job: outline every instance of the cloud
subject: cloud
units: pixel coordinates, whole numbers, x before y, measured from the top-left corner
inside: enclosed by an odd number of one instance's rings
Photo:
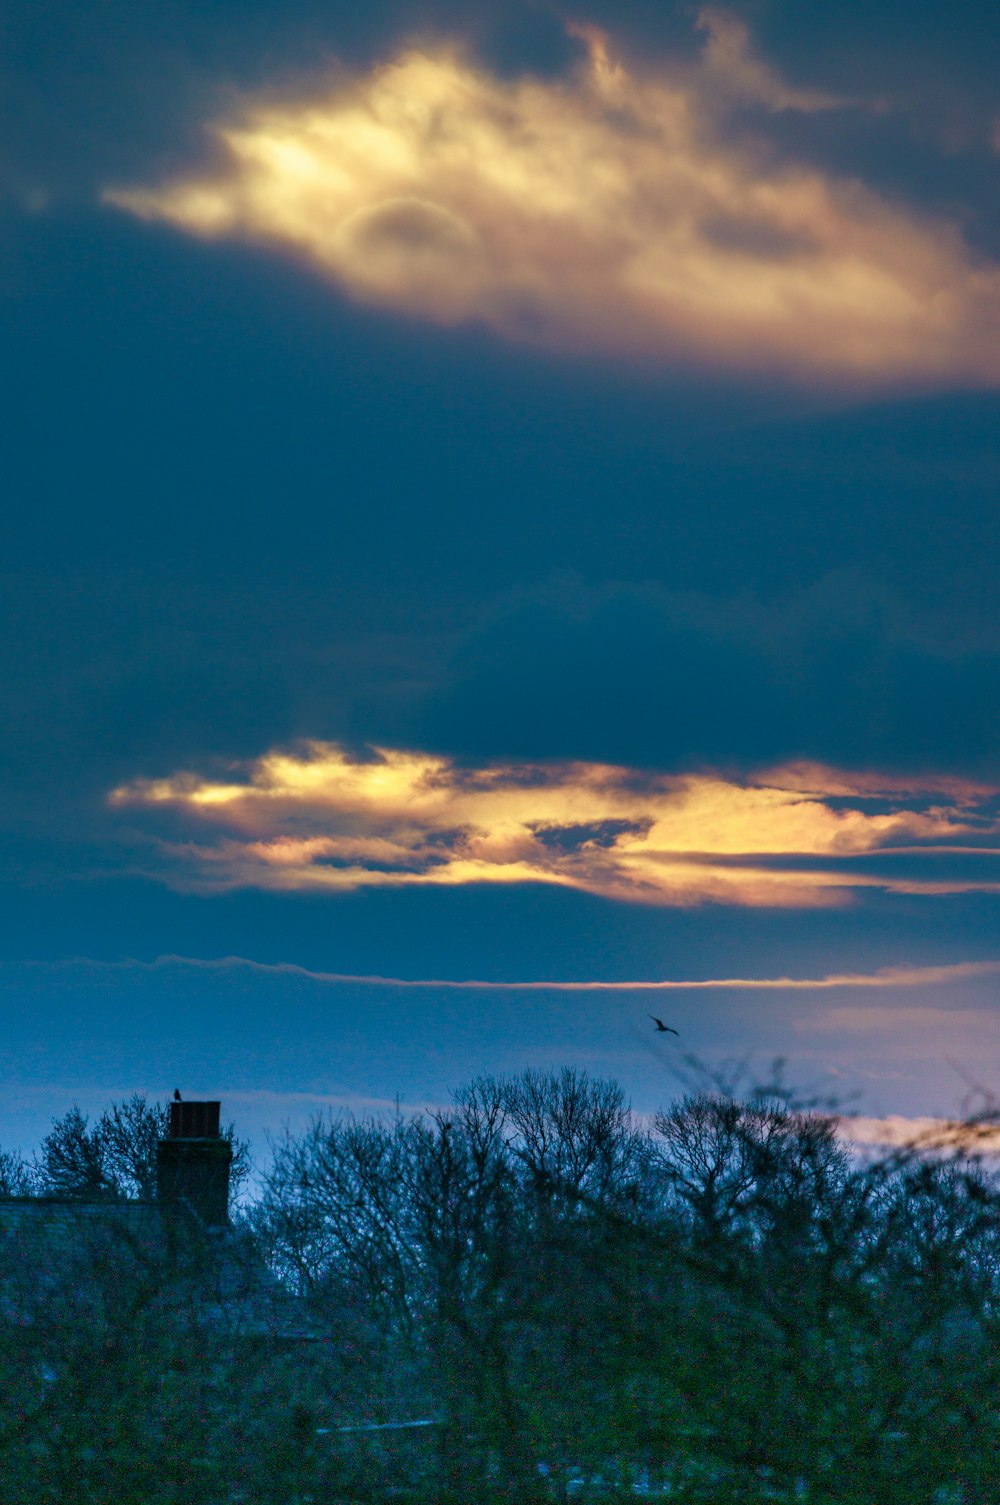
[[[815,89],[799,89],[791,86],[754,54],[748,29],[741,19],[723,8],[709,5],[702,8],[697,17],[696,27],[706,35],[702,68],[711,92],[723,100],[762,105],[772,112],[791,111],[810,113],[839,108],[851,102],[835,94]]]
[[[450,662],[410,725],[391,739],[441,743],[468,756],[582,756],[678,769],[726,765],[734,759],[757,766],[795,762],[873,768],[871,788],[889,789],[893,778],[912,785],[933,769],[937,788],[944,769],[995,779],[1000,720],[1000,651],[986,613],[965,636],[952,619],[944,627],[919,616],[899,598],[856,572],[839,570],[801,589],[764,601],[747,591],[731,597],[616,581],[592,586],[569,577],[553,579],[494,602],[455,645]]]
[[[880,1007],[848,1005],[833,1008],[811,1018],[795,1020],[793,1027],[801,1033],[849,1033],[890,1034],[898,1038],[903,1034],[925,1035],[929,1031],[947,1031],[952,1037],[963,1028],[966,1032],[978,1026],[991,1032],[995,1029],[995,1020],[991,1013],[979,1010],[959,1010],[932,1006]],[[886,985],[909,987],[921,985],[914,974],[927,973],[926,985],[942,985],[997,974],[1000,969],[995,963],[958,964],[954,967],[906,969],[886,969],[897,974],[892,981],[887,976]]]
[[[352,974],[313,970],[294,963],[264,963],[240,956],[202,958],[165,954],[148,963],[131,958],[120,962],[99,962],[83,958],[57,964],[61,967],[94,967],[102,969],[156,971],[177,968],[222,972],[243,970],[278,977],[289,977],[323,985],[359,986],[392,989],[528,992],[732,991],[823,991],[832,989],[911,988],[948,985],[1000,974],[1000,961],[975,961],[933,966],[888,966],[869,973],[837,973],[814,977],[727,978],[705,979],[578,980],[568,981],[534,980],[497,981],[493,980],[388,977],[376,974]],[[827,1013],[813,1028],[826,1028]],[[936,1018],[944,1016],[941,1011],[928,1011]],[[899,1009],[892,1016],[899,1019]]]
[[[601,32],[580,27],[587,60],[570,76],[504,78],[476,65],[456,46],[407,51],[370,73],[342,74],[304,96],[248,98],[239,114],[212,127],[217,165],[156,187],[110,188],[104,200],[146,220],[162,220],[205,239],[234,237],[291,252],[358,301],[448,326],[477,320],[511,340],[551,348],[788,375],[834,386],[996,384],[1000,377],[1000,267],[971,253],[956,225],[908,209],[855,181],[783,156],[766,129],[769,116],[828,110],[845,102],[787,84],[753,54],[743,25],[713,7],[700,15],[706,41],[700,63],[626,71]],[[763,118],[751,133],[744,117],[749,106]]]
[[[908,894],[942,895],[977,890],[1000,891],[1000,883],[959,874],[931,877],[864,871],[857,859],[903,847],[931,854],[938,844],[976,848],[998,832],[994,790],[969,781],[924,779],[902,797],[891,779],[883,789],[862,778],[848,803],[846,775],[817,766],[791,768],[787,786],[779,767],[765,778],[741,782],[708,773],[663,774],[598,763],[498,763],[469,769],[437,754],[381,747],[359,756],[333,743],[311,742],[294,751],[275,750],[217,780],[189,772],[126,783],[110,793],[112,807],[173,815],[181,834],[154,838],[173,882],[212,890],[252,887],[280,891],[545,883],[635,903],[682,906],[711,902],[766,907],[807,908],[843,904],[852,889],[873,888]]]
[[[923,1152],[928,1151],[962,1152],[974,1155],[994,1155],[1000,1152],[1000,1130],[992,1114],[984,1118],[971,1117],[968,1121],[927,1116],[890,1115],[875,1117],[861,1115],[841,1117],[837,1122],[843,1136],[857,1145]]]

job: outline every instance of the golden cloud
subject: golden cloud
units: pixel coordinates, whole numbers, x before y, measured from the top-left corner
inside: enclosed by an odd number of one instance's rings
[[[794,770],[786,783],[776,769],[767,781],[741,783],[709,775],[664,775],[593,763],[499,764],[469,770],[440,755],[380,748],[361,758],[332,743],[312,742],[297,751],[274,751],[237,770],[237,778],[222,782],[186,772],[160,780],[136,780],[111,792],[113,806],[171,811],[182,818],[185,839],[160,840],[161,850],[181,882],[221,889],[247,886],[286,891],[490,883],[548,883],[621,900],[659,905],[709,903],[810,908],[844,903],[853,888],[881,888],[903,893],[948,894],[974,889],[1000,890],[1000,883],[884,875],[861,870],[856,860],[880,852],[953,850],[956,837],[973,846],[998,830],[990,792],[952,780],[930,781],[907,797],[869,786],[848,805],[840,791],[852,781],[845,775],[827,770],[832,793],[802,792]],[[823,770],[812,768],[809,782],[819,783]],[[208,826],[215,839],[198,836]]]
[[[408,51],[366,75],[340,76],[309,97],[249,99],[239,116],[211,127],[221,166],[156,187],[107,190],[105,200],[146,220],[163,220],[203,238],[235,237],[293,252],[354,299],[447,326],[476,320],[508,339],[563,350],[781,373],[828,384],[996,384],[1000,377],[1000,267],[971,253],[956,225],[924,216],[853,181],[783,157],[774,143],[747,132],[744,110],[813,112],[850,103],[786,84],[752,53],[743,25],[710,8],[698,19],[707,39],[699,66],[631,72],[612,60],[603,34],[577,27],[587,58],[573,75],[559,79],[499,79],[446,46]]]

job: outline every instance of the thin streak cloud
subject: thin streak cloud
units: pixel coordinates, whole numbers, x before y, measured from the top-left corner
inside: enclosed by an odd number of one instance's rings
[[[507,763],[467,769],[440,755],[381,747],[359,757],[332,743],[312,742],[293,752],[275,750],[217,780],[186,771],[163,779],[131,781],[110,793],[111,807],[171,822],[170,834],[148,834],[159,863],[150,872],[176,886],[211,891],[256,888],[279,892],[537,883],[565,887],[619,901],[664,906],[719,904],[807,909],[847,903],[853,889],[928,896],[1000,891],[1000,883],[951,869],[943,876],[863,869],[857,858],[919,848],[922,856],[996,838],[996,792],[950,778],[900,792],[891,778],[881,791],[873,779],[810,767],[807,794],[798,769],[785,781],[780,768],[744,783],[709,774],[670,775],[593,763]],[[824,773],[832,793],[822,793]]]
[[[132,959],[106,963],[80,958],[60,965],[94,967],[104,970],[130,970],[155,971],[182,968],[210,971],[242,970],[279,977],[287,976],[318,984],[398,989],[522,992],[613,992],[726,990],[807,991],[843,989],[917,988],[948,985],[1000,974],[1000,960],[975,961],[935,966],[888,966],[869,973],[834,973],[812,978],[775,977],[758,978],[591,980],[560,981],[542,980],[413,979],[369,974],[349,974],[310,969],[294,963],[265,963],[238,956],[205,959],[167,954],[148,962]]]
[[[1000,381],[1000,266],[970,250],[958,224],[924,215],[853,180],[789,157],[767,133],[771,116],[856,108],[854,102],[793,86],[755,55],[745,28],[726,12],[710,7],[699,16],[705,42],[700,64],[626,69],[596,28],[572,27],[586,54],[570,77],[504,79],[477,65],[456,45],[410,50],[365,75],[336,74],[325,88],[287,98],[248,97],[239,113],[210,127],[215,165],[159,186],[109,187],[104,201],[146,221],[164,221],[203,239],[234,238],[291,253],[357,301],[445,326],[477,321],[511,341],[561,350],[783,375],[836,387],[995,385]]]

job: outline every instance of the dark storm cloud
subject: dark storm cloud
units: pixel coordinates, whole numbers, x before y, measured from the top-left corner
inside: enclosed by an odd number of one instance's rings
[[[846,888],[954,894],[995,887],[994,856],[970,848],[989,837],[990,804],[943,819],[955,776],[995,780],[999,658],[995,637],[937,636],[884,591],[842,573],[775,602],[627,585],[586,586],[565,581],[503,599],[464,629],[433,638],[364,638],[339,647],[293,616],[275,640],[266,619],[219,631],[232,608],[167,613],[123,654],[123,602],[92,618],[85,667],[60,671],[58,631],[46,663],[38,651],[4,755],[10,765],[8,818],[50,844],[71,835],[85,867],[135,872],[216,890],[244,886],[345,891],[374,883],[561,882],[592,892],[664,902],[833,903]],[[725,850],[705,868],[696,833],[667,872],[661,852],[648,873],[620,870],[656,813],[643,791],[644,770],[674,771],[683,789],[700,769],[725,776],[691,781],[693,829],[728,802],[745,823],[746,773],[798,759],[860,770],[866,778],[795,771],[760,772],[757,784],[785,790],[783,808],[814,811],[828,846],[808,827],[809,883],[800,862],[788,869],[769,803],[753,836],[727,837],[729,851],[762,849],[751,874],[733,869]],[[402,791],[390,828],[342,832],[340,780],[384,779],[363,743],[439,750],[439,754],[390,753],[386,767]],[[841,826],[859,793],[894,839],[933,837],[934,870],[920,851],[898,851],[845,869],[836,856]],[[151,833],[141,811],[192,810],[199,829],[213,810],[227,821],[245,783],[257,805],[237,822],[238,837],[202,847],[195,827]],[[538,770],[539,794],[528,796],[517,766],[557,761],[624,765],[612,797],[586,805],[604,775]],[[297,734],[350,739],[359,753],[328,750],[284,759],[278,744]],[[479,809],[477,758],[493,791],[505,764],[510,812]],[[412,829],[427,777],[444,802],[415,846]],[[322,763],[330,788],[318,816],[309,802]],[[103,800],[116,780],[120,814],[110,817]]]
[[[641,384],[613,367],[592,374],[502,350],[475,331],[440,336],[326,302],[297,273],[238,251],[205,251],[97,211],[66,222],[55,213],[24,220],[12,330],[8,478],[18,500],[2,521],[8,629],[2,680],[10,729],[2,749],[8,815],[72,831],[114,783],[212,756],[247,758],[295,736],[391,741],[463,754],[601,755],[638,763],[768,760],[806,752],[827,760],[979,767],[994,734],[995,643],[975,641],[970,624],[995,598],[996,401],[963,397],[741,428],[724,384]],[[417,33],[467,36],[475,57],[498,78],[513,78],[526,66],[560,78],[580,51],[552,12],[531,6],[339,9],[315,5],[109,5],[13,4],[3,18],[14,122],[7,151],[22,183],[87,194],[110,177],[180,168],[201,150],[199,130],[230,88],[306,88],[334,55],[363,70]],[[832,47],[834,9],[817,9],[817,46],[788,6],[751,17],[757,53],[808,92],[871,97],[884,64],[894,97],[920,98],[930,44],[941,49],[943,89],[988,103],[989,38],[918,9],[898,58],[901,23],[853,14]],[[590,14],[614,28],[628,62],[667,57],[692,66],[705,39],[687,10],[624,5]],[[793,607],[797,585],[860,559],[900,608]],[[853,119],[860,150],[891,124],[911,165],[925,148],[888,111],[794,111],[809,156]],[[547,590],[509,595],[563,567],[589,580],[659,581],[586,590],[569,604]],[[747,238],[746,225],[708,225],[715,238]],[[738,605],[743,588],[777,607]],[[757,104],[772,131],[784,117]]]
[[[160,776],[213,759],[249,759],[298,736],[427,748],[461,758],[577,758],[680,771],[714,768],[736,772],[801,758],[852,768],[997,778],[1000,653],[994,637],[947,632],[857,576],[843,573],[772,600],[624,584],[591,587],[565,580],[507,595],[445,631],[374,632],[371,621],[348,630],[334,600],[324,611],[318,592],[297,601],[258,593],[250,610],[232,587],[213,600],[206,590],[138,578],[129,586],[105,576],[86,589],[66,578],[7,577],[4,594],[5,653],[0,670],[7,721],[2,753],[5,823],[37,837],[108,837],[103,801],[108,789],[141,773]]]
[[[424,725],[438,744],[472,753],[621,759],[665,768],[739,767],[800,757],[856,768],[947,770],[996,777],[1000,722],[1000,643],[928,640],[927,627],[865,578],[846,573],[766,605],[753,597],[723,598],[628,585],[589,588],[567,583],[524,594],[493,611],[456,651],[452,684],[429,704]]]

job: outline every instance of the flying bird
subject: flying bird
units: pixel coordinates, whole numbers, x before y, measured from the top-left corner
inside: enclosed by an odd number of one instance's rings
[[[657,1032],[664,1032],[671,1033],[675,1035],[679,1035],[679,1031],[673,1027],[665,1025],[662,1020],[655,1016],[649,1016],[655,1023]]]

